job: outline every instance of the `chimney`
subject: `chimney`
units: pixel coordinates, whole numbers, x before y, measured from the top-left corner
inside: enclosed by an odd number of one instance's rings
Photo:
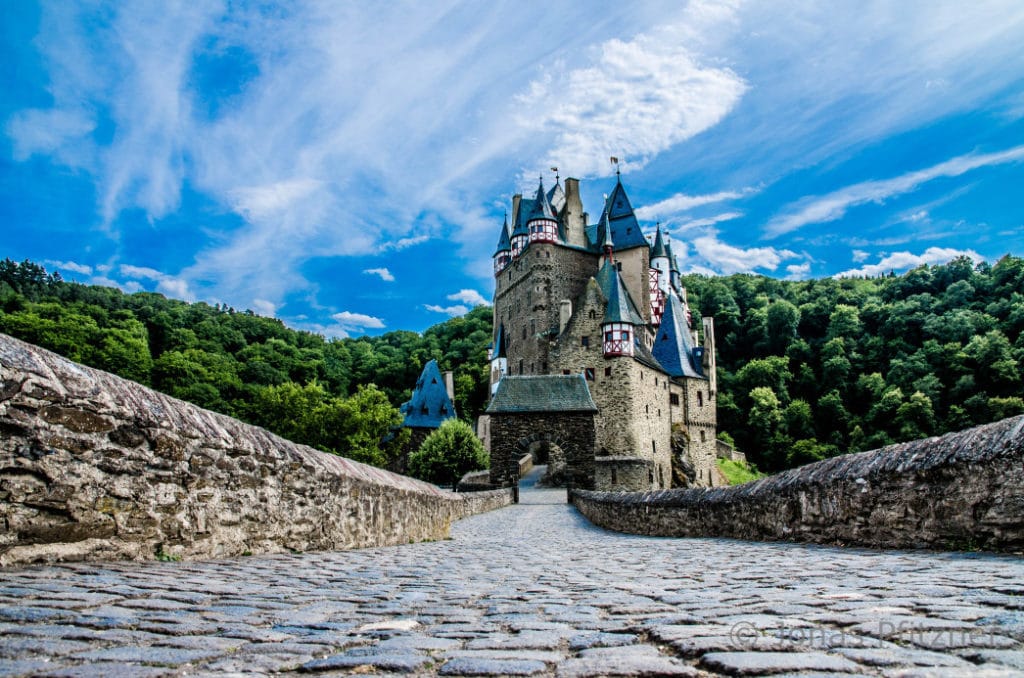
[[[514,230],[518,220],[519,211],[522,195],[517,193],[518,194],[513,195],[512,202],[512,211],[511,228]]]
[[[445,386],[446,391],[449,399],[454,403],[455,398],[454,389],[453,371],[445,371],[443,375]]]
[[[560,301],[559,316],[559,334],[563,333],[572,315],[572,302],[568,299],[564,299]]]
[[[582,246],[586,245],[584,234],[587,216],[584,212],[579,191],[579,179],[568,177],[565,181],[565,194],[566,198],[565,211],[566,238],[569,244]]]

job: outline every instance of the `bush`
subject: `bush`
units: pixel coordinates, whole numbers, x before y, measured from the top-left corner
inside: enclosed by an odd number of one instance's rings
[[[428,436],[419,449],[409,457],[409,472],[414,477],[440,485],[450,485],[454,488],[461,477],[467,472],[484,469],[489,466],[488,454],[470,426],[462,420],[453,418],[447,420],[435,431]]]

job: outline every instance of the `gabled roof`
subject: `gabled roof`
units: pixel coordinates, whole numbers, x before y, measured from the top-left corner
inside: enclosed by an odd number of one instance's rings
[[[567,375],[505,376],[499,382],[495,393],[487,410],[487,414],[506,413],[598,412],[583,374]]]
[[[606,202],[605,208],[612,231],[612,236],[618,250],[625,250],[641,246],[649,246],[641,230],[628,197],[619,178],[616,185]]]
[[[498,243],[496,248],[495,255],[503,251],[511,251],[510,238],[509,238],[507,213],[506,213],[503,225],[502,225]]]
[[[676,294],[669,294],[662,320],[657,332],[652,350],[653,356],[672,377],[682,377],[703,378],[702,366],[696,357],[682,302]]]
[[[656,258],[667,258],[668,254],[659,225],[656,229],[656,234],[654,242],[651,249],[650,258],[652,260]]]
[[[400,410],[404,415],[403,427],[436,428],[445,420],[456,416],[455,407],[448,396],[444,381],[436,360],[430,360],[424,367],[410,400],[401,406]]]
[[[599,271],[596,278],[603,294],[607,300],[606,310],[602,323],[626,323],[634,325],[645,325],[644,320],[624,285],[615,265],[606,260]]]

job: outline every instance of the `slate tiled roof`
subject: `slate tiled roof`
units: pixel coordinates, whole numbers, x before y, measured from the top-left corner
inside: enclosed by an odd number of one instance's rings
[[[667,258],[668,256],[661,230],[660,231],[660,225],[656,230],[656,234],[653,246],[652,247],[650,255],[651,260],[658,258]]]
[[[495,255],[503,251],[511,251],[510,239],[509,237],[507,213],[502,227],[495,253]]]
[[[437,428],[445,420],[456,416],[455,407],[448,396],[444,381],[436,361],[431,359],[425,366],[409,401],[401,405],[400,410],[404,416],[403,426],[411,428]]]
[[[658,329],[652,350],[653,356],[672,377],[684,377],[703,378],[702,364],[696,358],[689,329],[686,322],[685,310],[677,295],[669,294],[661,324]]]
[[[627,323],[635,325],[644,325],[645,323],[634,302],[627,291],[615,266],[606,260],[595,278],[607,302],[603,323]]]
[[[605,207],[612,230],[612,236],[617,250],[625,250],[640,246],[649,247],[633,211],[632,207],[621,181],[617,181],[616,185],[608,199]]]
[[[529,213],[528,221],[535,219],[539,219],[556,220],[556,217],[549,202],[543,186],[543,180],[541,177],[538,187],[536,195],[533,201],[533,205]]]
[[[583,374],[569,375],[505,376],[499,381],[497,390],[486,412],[490,414],[505,413],[587,412],[598,412]]]

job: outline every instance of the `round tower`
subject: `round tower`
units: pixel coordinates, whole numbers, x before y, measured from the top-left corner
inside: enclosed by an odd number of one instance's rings
[[[493,256],[494,262],[494,271],[496,276],[502,272],[512,260],[512,250],[508,230],[507,212],[505,216],[496,250]]]
[[[541,176],[533,207],[528,217],[527,226],[529,234],[529,242],[558,242],[558,226],[557,221],[544,189],[543,180]]]

